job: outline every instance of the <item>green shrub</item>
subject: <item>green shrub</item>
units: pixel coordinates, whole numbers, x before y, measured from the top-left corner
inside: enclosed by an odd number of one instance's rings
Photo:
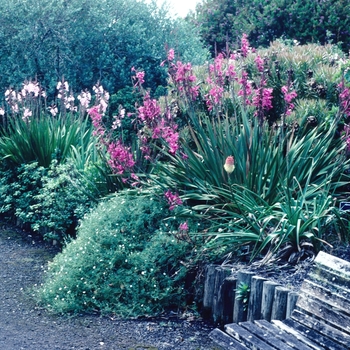
[[[29,5],[24,1],[14,1],[5,0],[0,3],[0,12],[2,16],[0,39],[2,43],[0,50],[0,66],[3,73],[0,77],[0,92],[8,86],[18,87],[28,76],[38,79],[52,96],[55,85],[64,77],[70,84],[74,91],[79,91],[92,87],[98,80],[112,94],[126,86],[132,86],[131,77],[131,67],[141,68],[147,72],[147,86],[153,89],[166,82],[166,73],[158,64],[165,58],[165,45],[177,48],[179,53],[195,59],[205,60],[207,51],[201,47],[199,37],[193,28],[171,18],[164,6],[159,9],[156,2],[125,0],[109,0],[98,2],[91,0],[82,0],[62,1],[35,0]]]
[[[1,213],[4,218],[16,220],[18,224],[34,231],[38,232],[46,239],[55,240],[63,244],[64,238],[75,233],[75,228],[80,220],[90,209],[96,201],[98,197],[98,191],[74,166],[71,162],[60,164],[55,159],[48,169],[38,165],[38,163],[34,163],[23,165],[16,171],[6,171],[2,173],[1,200]]]
[[[54,312],[62,313],[87,311],[88,312],[97,311],[126,317],[157,314],[169,308],[179,308],[184,306],[187,292],[184,288],[191,261],[196,255],[191,244],[175,238],[174,234],[178,229],[178,221],[164,219],[169,215],[169,211],[163,208],[164,204],[151,197],[139,195],[131,195],[123,192],[107,201],[101,202],[97,208],[84,218],[79,228],[77,238],[66,245],[61,253],[57,255],[49,266],[45,282],[38,292],[39,301]]]

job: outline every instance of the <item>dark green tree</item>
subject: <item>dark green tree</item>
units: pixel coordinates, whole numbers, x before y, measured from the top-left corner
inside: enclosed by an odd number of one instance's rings
[[[197,5],[196,11],[187,17],[188,21],[194,23],[199,29],[204,42],[209,45],[212,53],[224,50],[227,44],[235,48],[239,47],[239,39],[243,33],[247,33],[251,43],[255,46],[267,46],[272,41],[282,37],[286,39],[296,40],[303,44],[312,42],[324,44],[328,42],[338,43],[346,53],[350,47],[350,3],[346,0],[204,0],[201,4]]]
[[[202,62],[207,58],[196,31],[183,21],[170,18],[166,7],[158,8],[155,2],[148,3],[144,1],[122,0],[58,0],[54,1],[46,0],[3,0],[0,4],[0,81],[2,91],[10,85],[17,86],[27,79],[36,79],[46,87],[52,89],[63,76],[77,93],[86,88],[90,88],[99,80],[109,92],[113,93],[126,86],[132,84],[131,75],[131,67],[146,70],[146,85],[154,89],[165,81],[166,75],[159,65],[166,56],[166,47],[173,47],[178,50],[177,54],[186,56]]]

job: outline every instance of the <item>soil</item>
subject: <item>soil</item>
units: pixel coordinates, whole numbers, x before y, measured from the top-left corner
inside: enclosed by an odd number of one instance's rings
[[[72,349],[87,350],[165,350],[170,349],[197,350],[215,350],[219,348],[207,337],[213,326],[197,319],[193,319],[189,316],[185,318],[172,317],[142,320],[128,320],[116,319],[94,315],[81,315],[69,318],[52,315],[37,306],[31,294],[31,288],[41,282],[45,265],[57,253],[58,249],[43,242],[38,238],[4,225],[0,229],[0,349],[9,350],[20,350],[24,349],[35,350],[68,350]]]

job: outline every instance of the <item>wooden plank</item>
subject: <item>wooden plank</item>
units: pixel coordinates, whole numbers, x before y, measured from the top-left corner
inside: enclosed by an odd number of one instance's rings
[[[281,286],[277,286],[275,289],[274,295],[274,299],[271,314],[271,319],[278,320],[282,320],[286,318],[287,299],[288,297],[289,289],[286,288]]]
[[[215,272],[217,266],[215,265],[208,265],[206,268],[206,274],[204,285],[203,307],[205,311],[205,317],[210,316],[213,303],[214,294],[215,280],[216,275]]]
[[[293,335],[290,334],[280,329],[266,320],[261,320],[253,322],[261,328],[267,330],[274,333],[276,337],[277,338],[285,342],[290,346],[295,348],[297,350],[315,350],[302,342]],[[282,350],[284,349],[280,349],[278,350]]]
[[[264,329],[264,330],[255,324],[251,322],[243,322],[239,325],[244,328],[251,333],[258,337],[264,341],[268,344],[277,348],[277,349],[284,350],[294,350],[296,349],[290,346],[282,340],[276,337],[274,333],[269,330]]]
[[[306,315],[302,313],[298,310],[294,310],[291,316],[291,320],[292,319],[311,329],[312,329],[327,337],[336,341],[344,346],[349,346],[350,342],[350,335],[345,333],[340,330],[313,318],[313,317]]]
[[[313,299],[306,298],[303,294],[298,299],[297,304],[297,308],[302,310],[311,315],[315,316],[323,322],[332,326],[338,328],[344,332],[348,333],[350,336],[350,317],[342,313],[340,313],[338,309],[332,309],[328,307],[326,303],[319,302]]]
[[[342,296],[329,289],[319,285],[312,281],[305,279],[302,286],[301,292],[307,295],[310,299],[311,297],[320,302],[322,302],[328,305],[334,309],[338,309],[342,313],[347,313],[350,317],[350,301]]]
[[[317,343],[307,337],[306,337],[295,329],[290,327],[283,322],[279,320],[274,320],[271,322],[275,325],[280,329],[290,334],[303,343],[311,348],[315,350],[325,349],[326,348]]]
[[[237,297],[235,298],[233,313],[233,322],[237,323],[242,321],[246,321],[247,319],[247,310],[246,310],[244,305],[241,300],[238,300]],[[251,286],[251,278],[253,277],[254,273],[255,272],[247,271],[239,271],[237,277],[237,289],[238,287],[241,282]],[[236,295],[237,296],[237,292]]]
[[[300,333],[314,342],[330,350],[344,350],[344,347],[338,343],[329,338],[324,336],[317,332],[297,322],[292,319],[287,319],[283,321],[283,323],[290,327],[295,329]]]
[[[215,324],[218,324],[222,322],[222,318],[223,308],[222,298],[220,296],[221,291],[221,287],[225,279],[228,275],[230,272],[230,270],[224,268],[220,266],[215,268],[215,278],[214,289],[212,305],[212,317]]]
[[[249,300],[248,312],[247,316],[247,320],[250,321],[261,319],[261,312],[262,296],[263,284],[266,280],[265,278],[258,276],[253,276],[251,280],[251,290]]]
[[[344,260],[334,256],[321,251],[318,254],[314,261],[316,265],[323,269],[330,271],[332,271],[336,274],[340,276],[346,277],[348,280],[350,276],[350,262]]]
[[[291,315],[296,306],[297,300],[299,296],[300,295],[296,292],[289,292],[288,295],[287,301],[286,314],[286,318],[289,318]]]
[[[239,325],[234,323],[225,326],[225,331],[229,334],[235,338],[240,341],[249,348],[251,349],[258,350],[282,350],[280,349],[270,345],[263,340],[259,338],[245,329]]]
[[[329,289],[333,293],[335,293],[346,298],[350,298],[350,279],[346,279],[329,271],[320,269],[315,267],[308,275],[307,278],[310,281],[314,282],[314,283]]]
[[[261,308],[261,318],[270,321],[271,319],[271,314],[273,305],[274,297],[274,291],[277,286],[279,286],[280,285],[272,281],[267,281],[263,283],[262,303]]]
[[[227,277],[224,281],[221,287],[219,294],[219,300],[222,304],[223,305],[222,312],[222,325],[226,324],[234,322],[233,321],[233,311],[235,296],[235,292],[237,279],[234,277]]]
[[[210,339],[220,346],[224,348],[226,350],[247,350],[248,348],[229,335],[220,330],[216,328],[217,329],[212,330],[209,335]]]

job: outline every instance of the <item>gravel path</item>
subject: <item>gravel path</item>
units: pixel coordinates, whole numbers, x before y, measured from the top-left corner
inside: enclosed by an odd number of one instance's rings
[[[97,350],[101,349],[110,350],[168,350],[172,349],[195,350],[218,350],[218,348],[208,337],[211,327],[201,322],[192,322],[181,320],[147,320],[143,321],[125,320],[115,320],[95,315],[83,315],[72,318],[65,318],[53,316],[36,306],[30,294],[30,288],[40,282],[45,264],[55,253],[54,248],[50,247],[26,234],[3,226],[0,231],[0,350],[19,350],[23,349],[38,350],[68,350],[72,349],[87,350]]]

